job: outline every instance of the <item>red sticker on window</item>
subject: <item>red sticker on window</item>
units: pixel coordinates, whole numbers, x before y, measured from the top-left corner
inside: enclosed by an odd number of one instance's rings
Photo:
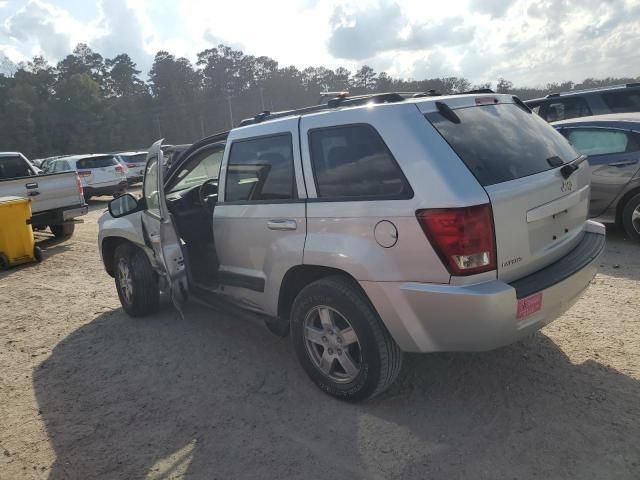
[[[542,300],[543,296],[542,292],[531,295],[531,296],[518,300],[517,307],[517,319],[522,319],[540,310],[542,306]]]

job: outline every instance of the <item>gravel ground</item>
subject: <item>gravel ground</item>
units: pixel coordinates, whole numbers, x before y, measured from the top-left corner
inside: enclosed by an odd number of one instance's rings
[[[321,393],[309,382],[296,362],[287,339],[274,338],[262,324],[191,304],[183,321],[170,307],[147,319],[129,319],[120,308],[112,278],[103,271],[96,246],[97,220],[108,199],[91,201],[91,213],[69,241],[57,242],[44,233],[37,238],[45,251],[44,262],[0,273],[0,479],[140,479],[204,478],[209,479],[359,478],[366,479],[640,479],[640,246],[625,239],[620,231],[611,230],[601,270],[590,289],[571,311],[539,333],[515,345],[483,354],[408,355],[399,382],[385,395],[360,405],[344,404]]]

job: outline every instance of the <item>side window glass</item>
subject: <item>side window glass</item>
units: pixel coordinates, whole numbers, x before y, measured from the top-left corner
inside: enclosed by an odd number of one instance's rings
[[[600,94],[603,100],[613,113],[623,113],[640,111],[640,91],[623,91],[606,93]]]
[[[625,132],[597,129],[571,129],[568,133],[567,137],[570,143],[581,153],[588,156],[621,153],[628,152],[629,138]]]
[[[315,176],[318,198],[367,198],[410,197],[413,193],[395,160],[379,135],[372,127],[361,125],[345,126],[311,130],[309,135],[311,158]]]
[[[579,97],[572,98],[568,98],[551,102],[547,106],[545,115],[545,119],[549,122],[557,121],[567,119],[584,116],[590,116],[591,112],[585,100]]]
[[[157,185],[158,181],[158,161],[157,156],[149,160],[146,169],[144,179],[143,191],[147,209],[149,212],[157,216],[160,216],[158,191]]]
[[[225,202],[240,201],[255,201],[284,200],[297,198],[293,161],[292,138],[290,134],[282,134],[273,136],[237,141],[231,145],[225,183]]]
[[[172,192],[199,185],[210,179],[218,179],[222,160],[224,152],[224,148],[213,152],[205,153],[203,157],[199,160],[195,160],[195,164],[191,170],[187,168],[178,173],[178,177],[181,178],[177,184],[171,188]],[[190,159],[189,163],[193,164]]]

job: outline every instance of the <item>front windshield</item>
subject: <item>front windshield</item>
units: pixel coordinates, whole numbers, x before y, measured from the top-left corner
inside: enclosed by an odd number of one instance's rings
[[[220,168],[223,156],[224,150],[218,150],[204,156],[201,161],[195,161],[178,173],[179,182],[172,187],[168,192],[169,193],[200,185],[210,179],[217,179],[219,176]]]

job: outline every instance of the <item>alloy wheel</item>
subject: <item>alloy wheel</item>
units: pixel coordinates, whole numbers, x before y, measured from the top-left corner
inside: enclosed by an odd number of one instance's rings
[[[320,372],[331,380],[338,383],[351,383],[360,372],[362,360],[361,347],[354,329],[346,318],[336,310],[327,306],[316,306],[307,313],[303,325],[306,351],[315,366]]]

